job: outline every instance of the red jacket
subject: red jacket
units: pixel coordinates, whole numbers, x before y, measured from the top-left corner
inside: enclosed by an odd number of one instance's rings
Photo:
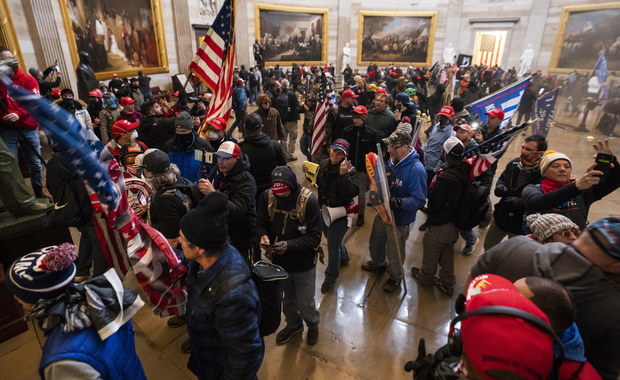
[[[38,125],[37,121],[20,105],[12,98],[8,94],[7,88],[4,84],[0,84],[0,99],[5,102],[9,113],[15,113],[19,116],[19,120],[15,124],[21,128],[31,130],[37,129]],[[37,81],[32,75],[25,74],[19,67],[12,78],[14,84],[34,93],[39,95],[39,86]],[[1,106],[0,108],[0,124],[3,124],[2,118],[7,114]]]

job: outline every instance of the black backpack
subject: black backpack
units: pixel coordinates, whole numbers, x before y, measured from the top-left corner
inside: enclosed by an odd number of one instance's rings
[[[244,273],[231,276],[219,285],[215,293],[215,298],[216,302],[225,294],[237,286],[253,280],[258,290],[260,302],[260,315],[259,332],[261,337],[269,335],[275,332],[280,324],[281,320],[283,293],[281,287],[282,280],[288,278],[288,273],[280,266],[270,263],[262,261],[258,261],[250,268],[251,274]]]
[[[488,198],[490,194],[490,187],[484,185],[479,181],[470,181],[464,186],[463,193],[453,215],[453,223],[461,230],[469,230],[480,224],[488,211],[489,207]]]
[[[280,117],[283,122],[287,120],[290,111],[289,110],[289,99],[288,92],[281,92],[281,93],[277,95],[275,99],[275,103],[274,107],[277,109],[280,114]]]

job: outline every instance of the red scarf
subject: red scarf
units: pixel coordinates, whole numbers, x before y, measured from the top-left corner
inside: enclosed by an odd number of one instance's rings
[[[575,182],[575,180],[574,179],[570,179],[567,183],[561,182],[556,181],[548,178],[543,178],[543,179],[540,185],[543,192],[544,193],[546,193],[557,190],[568,184]]]

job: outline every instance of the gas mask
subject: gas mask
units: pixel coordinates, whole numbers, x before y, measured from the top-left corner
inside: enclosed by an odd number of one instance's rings
[[[110,98],[105,98],[105,106],[111,109],[115,109],[118,108],[118,104],[116,102],[116,98],[114,97],[108,97]]]

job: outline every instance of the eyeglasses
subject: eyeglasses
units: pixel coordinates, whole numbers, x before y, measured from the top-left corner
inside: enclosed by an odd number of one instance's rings
[[[407,146],[403,144],[403,145],[394,146],[390,145],[389,146],[391,149],[396,150],[404,146]]]
[[[559,234],[566,239],[577,238],[580,236],[581,232],[579,229],[571,229],[556,233]]]

